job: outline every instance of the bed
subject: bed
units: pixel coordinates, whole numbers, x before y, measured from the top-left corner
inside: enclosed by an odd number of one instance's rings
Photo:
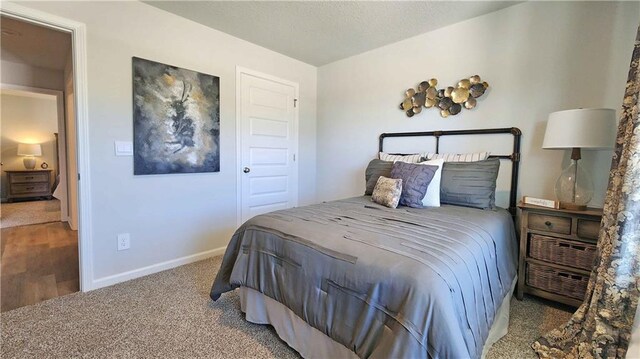
[[[382,152],[385,137],[436,137],[436,153],[441,136],[471,134],[513,134],[513,154],[493,156],[512,161],[509,209],[486,210],[446,205],[435,208],[387,208],[372,202],[368,195],[274,212],[254,217],[239,228],[231,239],[211,291],[212,300],[217,300],[223,293],[240,287],[241,307],[250,322],[273,325],[279,336],[304,357],[417,358],[480,358],[488,347],[507,331],[509,303],[516,279],[517,245],[513,221],[515,206],[520,131],[514,128],[501,129],[421,132],[385,134],[380,136],[380,148]]]

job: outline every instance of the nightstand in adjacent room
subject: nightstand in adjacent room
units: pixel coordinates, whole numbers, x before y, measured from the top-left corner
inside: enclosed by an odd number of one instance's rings
[[[577,307],[582,303],[591,271],[593,267],[602,214],[602,209],[590,208],[584,211],[546,208],[520,203],[518,207],[522,210],[521,221],[517,298],[522,300],[524,292],[530,294]]]
[[[15,171],[5,171],[7,175],[7,197],[9,202],[10,202],[17,198],[27,198],[46,197],[50,199],[52,195],[51,188],[51,170],[25,170]]]

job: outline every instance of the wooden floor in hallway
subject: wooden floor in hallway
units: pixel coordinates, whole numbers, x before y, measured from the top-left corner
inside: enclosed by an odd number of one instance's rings
[[[52,298],[79,291],[78,232],[71,229],[66,222],[48,223],[6,228],[0,229],[0,280],[0,306],[2,312],[33,304]]]

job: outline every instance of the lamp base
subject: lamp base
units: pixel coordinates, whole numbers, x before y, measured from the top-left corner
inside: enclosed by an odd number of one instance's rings
[[[26,157],[23,159],[23,163],[26,169],[32,170],[35,169],[36,163],[36,159],[32,157]]]
[[[574,203],[568,202],[560,202],[560,207],[561,209],[565,209],[577,211],[584,211],[588,208],[587,207],[586,205],[579,205]]]

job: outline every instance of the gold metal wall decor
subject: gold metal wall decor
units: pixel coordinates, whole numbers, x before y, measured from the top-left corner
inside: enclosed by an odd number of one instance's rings
[[[421,112],[423,107],[428,108],[436,108],[440,110],[441,117],[445,118],[451,115],[456,115],[460,113],[463,107],[469,110],[474,108],[477,104],[477,98],[481,97],[489,87],[488,83],[483,81],[479,75],[475,75],[465,79],[460,80],[455,87],[451,86],[439,89],[436,87],[438,83],[437,79],[433,78],[427,81],[421,82],[416,89],[410,88],[405,91],[405,98],[400,105],[400,109],[404,111],[409,118]]]

